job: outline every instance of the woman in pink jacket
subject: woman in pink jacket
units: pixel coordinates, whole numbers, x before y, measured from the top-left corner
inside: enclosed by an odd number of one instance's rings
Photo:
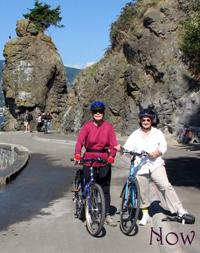
[[[86,159],[94,159],[100,157],[104,160],[107,160],[108,164],[104,164],[96,162],[94,164],[94,177],[96,182],[102,187],[104,194],[105,198],[106,212],[106,216],[105,223],[111,226],[115,226],[117,225],[113,220],[110,215],[110,193],[111,171],[111,164],[114,163],[114,158],[116,154],[116,150],[114,148],[117,144],[114,128],[111,124],[104,120],[105,106],[104,102],[100,101],[94,101],[91,105],[90,109],[92,114],[92,119],[85,123],[81,129],[79,135],[77,139],[75,150],[74,160],[80,161],[82,148],[84,145],[85,151],[83,157]],[[90,172],[89,169],[89,164],[85,163],[83,167],[83,173],[86,183],[89,179]]]

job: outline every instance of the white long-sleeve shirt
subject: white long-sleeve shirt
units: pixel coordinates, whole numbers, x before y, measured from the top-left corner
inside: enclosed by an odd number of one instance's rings
[[[163,134],[159,129],[152,127],[150,131],[148,133],[144,133],[140,128],[134,131],[129,137],[126,142],[124,146],[124,148],[130,151],[134,151],[140,153],[143,151],[149,152],[147,153],[153,152],[157,149],[163,154],[166,152],[167,148],[167,143]],[[137,157],[136,156],[135,165],[139,165],[141,167],[138,172],[139,175],[146,174],[163,165],[164,165],[164,161],[160,155],[159,157],[158,157],[154,159],[146,157],[141,158]]]

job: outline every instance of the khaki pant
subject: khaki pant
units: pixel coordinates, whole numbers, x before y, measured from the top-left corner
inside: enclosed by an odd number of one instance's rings
[[[171,213],[176,213],[177,211],[182,212],[183,208],[182,204],[177,195],[173,187],[170,183],[167,176],[165,167],[161,166],[153,171],[152,173],[148,174],[141,175],[137,175],[138,182],[139,182],[141,198],[141,208],[146,208],[150,206],[149,195],[150,191],[149,186],[149,180],[151,179],[155,184],[159,190],[162,194],[167,206],[169,209]]]

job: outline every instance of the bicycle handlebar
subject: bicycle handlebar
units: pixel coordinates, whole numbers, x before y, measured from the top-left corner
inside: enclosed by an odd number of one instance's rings
[[[133,156],[137,156],[142,157],[142,156],[146,157],[149,156],[149,153],[145,151],[143,151],[140,153],[133,151],[126,150],[125,148],[121,147],[121,151],[120,149],[121,154],[129,154]]]
[[[91,159],[87,158],[88,159],[82,158],[79,163],[81,165],[87,162],[90,162],[91,164],[91,165],[95,162],[103,163],[108,164],[108,162],[100,157],[99,157],[95,159]],[[74,161],[75,162],[74,158],[70,158],[70,161]]]

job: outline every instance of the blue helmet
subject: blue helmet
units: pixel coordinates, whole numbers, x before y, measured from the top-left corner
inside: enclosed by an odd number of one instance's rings
[[[105,103],[101,101],[95,101],[93,102],[92,102],[90,107],[91,111],[94,111],[99,110],[104,111],[106,106],[105,107]]]

